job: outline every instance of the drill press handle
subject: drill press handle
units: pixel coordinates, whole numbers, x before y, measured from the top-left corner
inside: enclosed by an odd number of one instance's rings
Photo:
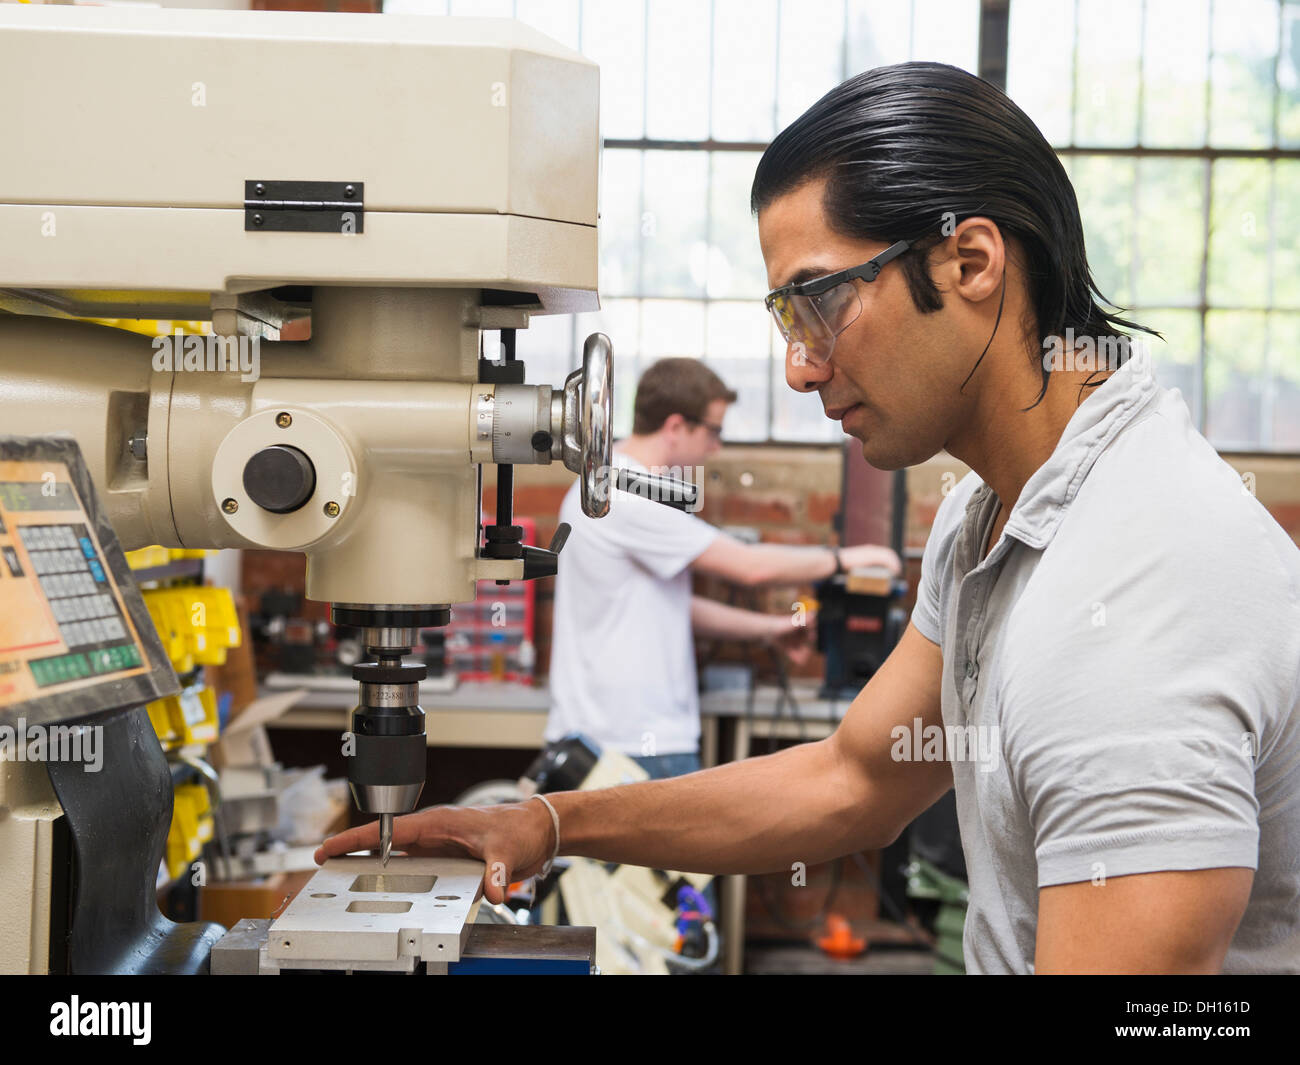
[[[581,510],[589,517],[603,517],[609,511],[611,487],[678,509],[694,510],[698,499],[698,487],[681,480],[612,467],[612,345],[607,335],[596,333],[586,338],[582,368],[567,376],[563,392],[562,460],[567,468],[580,475]]]
[[[595,332],[585,341],[582,368],[567,376],[563,391],[562,461],[567,468],[580,475],[581,510],[589,517],[598,518],[608,514],[610,502],[612,447],[612,346],[608,336]]]

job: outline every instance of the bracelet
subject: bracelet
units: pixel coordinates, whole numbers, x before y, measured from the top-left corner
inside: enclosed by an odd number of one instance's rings
[[[548,810],[553,824],[555,835],[555,846],[552,856],[543,866],[539,876],[544,879],[549,876],[554,861],[559,856],[560,842],[560,826],[558,814],[549,800],[542,793],[536,793],[531,797],[541,800]]]
[[[839,547],[832,545],[828,545],[833,554],[835,562],[835,569],[832,576],[836,576],[844,574],[845,572]]]

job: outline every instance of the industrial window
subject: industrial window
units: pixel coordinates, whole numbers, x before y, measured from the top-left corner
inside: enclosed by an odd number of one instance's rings
[[[615,343],[619,433],[630,429],[633,382],[648,363],[667,355],[703,356],[741,396],[726,421],[728,440],[824,443],[843,439],[814,396],[798,396],[785,387],[780,344],[760,303],[767,286],[747,194],[757,159],[770,138],[837,82],[868,67],[912,59],[947,61],[1005,85],[1061,154],[1078,192],[1094,275],[1105,294],[1168,338],[1150,345],[1161,383],[1181,389],[1200,428],[1223,450],[1300,451],[1300,0],[1034,0],[931,0],[387,0],[386,12],[516,17],[598,61],[602,66],[601,312],[568,318],[537,318],[518,343],[532,381],[557,381],[576,364],[583,337],[599,328]]]

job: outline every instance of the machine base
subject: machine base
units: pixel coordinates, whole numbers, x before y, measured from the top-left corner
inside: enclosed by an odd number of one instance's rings
[[[403,972],[458,975],[589,975],[595,973],[595,927],[515,926],[500,924],[470,924],[459,962],[426,962]],[[218,975],[270,975],[307,972],[342,974],[375,970],[345,965],[330,965],[311,970],[279,968],[266,956],[272,923],[269,919],[246,919],[237,923],[217,944],[211,954],[211,973]]]

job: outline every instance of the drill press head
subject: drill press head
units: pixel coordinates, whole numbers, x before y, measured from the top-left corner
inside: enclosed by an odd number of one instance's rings
[[[353,666],[353,678],[359,682],[359,700],[351,715],[348,767],[349,787],[358,811],[380,815],[381,855],[385,864],[391,853],[393,816],[414,811],[426,781],[426,740],[424,712],[419,705],[419,683],[427,674],[425,665],[402,661],[418,643],[419,628],[447,623],[450,611],[444,607],[427,607],[335,604],[331,611],[336,624],[360,625],[366,650],[373,659]]]

